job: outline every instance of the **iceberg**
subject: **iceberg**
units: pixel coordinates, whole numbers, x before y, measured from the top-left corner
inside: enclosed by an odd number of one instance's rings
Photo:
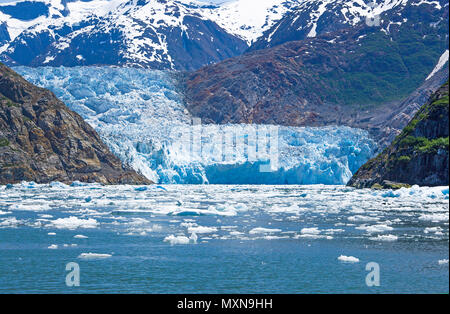
[[[358,263],[360,261],[359,258],[358,258],[351,256],[346,256],[342,255],[338,257],[338,260],[343,262],[350,263]]]
[[[341,126],[315,127],[292,127],[268,125],[202,125],[200,119],[191,116],[186,109],[173,72],[143,69],[104,67],[42,67],[38,68],[16,67],[16,71],[35,84],[51,90],[73,110],[80,114],[88,123],[94,127],[111,150],[123,161],[153,181],[162,184],[346,184],[351,177],[376,151],[376,144],[364,130]]]
[[[91,253],[82,253],[77,257],[80,259],[92,260],[97,259],[106,259],[112,257],[112,255],[111,254],[107,254]]]

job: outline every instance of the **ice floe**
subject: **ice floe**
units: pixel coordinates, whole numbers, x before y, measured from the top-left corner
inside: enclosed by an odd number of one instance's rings
[[[179,236],[173,235],[171,235],[164,238],[164,242],[167,242],[171,244],[172,245],[180,245],[193,244],[197,243],[198,238],[196,234],[194,233],[188,238],[187,236],[177,235]]]
[[[343,262],[350,263],[356,263],[360,262],[359,258],[358,258],[351,256],[346,256],[342,255],[338,257],[338,260]]]
[[[98,227],[98,221],[92,218],[85,219],[81,219],[77,217],[73,216],[71,216],[67,218],[60,218],[52,221],[51,220],[49,225],[58,229],[65,229],[74,230],[80,228],[94,228]]]
[[[188,227],[188,232],[192,234],[204,234],[217,232],[219,230],[215,227],[195,226],[190,226],[192,227]]]
[[[368,239],[375,241],[393,242],[398,240],[398,236],[393,235],[389,234],[390,235],[379,235],[375,237],[371,237]]]
[[[112,255],[110,254],[92,253],[82,253],[77,257],[80,259],[92,260],[99,259],[106,259],[112,257]]]
[[[282,231],[281,229],[274,229],[258,227],[259,228],[254,228],[248,232],[250,233],[248,234],[257,234],[278,233]]]
[[[398,197],[385,199],[383,191],[359,190],[342,186],[313,185],[309,186],[243,185],[181,185],[149,186],[143,191],[137,191],[135,186],[104,186],[97,184],[77,184],[73,186],[29,183],[24,182],[8,186],[0,186],[0,210],[9,214],[0,215],[0,228],[43,228],[46,233],[67,233],[72,230],[80,230],[69,235],[76,239],[86,239],[83,229],[89,229],[89,237],[95,239],[95,233],[110,230],[119,235],[164,239],[167,244],[186,244],[217,240],[276,240],[293,239],[300,242],[314,240],[365,239],[370,240],[369,245],[381,245],[385,242],[407,239],[434,241],[448,240],[449,233],[448,198],[447,187],[414,187],[397,191]],[[27,210],[9,210],[13,206],[19,209],[34,203],[50,209],[44,213],[38,208]]]
[[[74,238],[79,239],[87,239],[88,237],[84,235],[75,235]]]

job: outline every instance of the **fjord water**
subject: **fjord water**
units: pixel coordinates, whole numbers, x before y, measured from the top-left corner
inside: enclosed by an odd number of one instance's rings
[[[448,187],[403,189],[396,191],[358,190],[341,186],[312,185],[308,186],[222,185],[107,186],[76,183],[71,186],[55,183],[48,185],[24,183],[10,186],[0,186],[0,292],[5,293],[246,293],[449,293],[448,251],[449,237]],[[80,287],[66,287],[66,263],[77,262],[80,267]],[[371,261],[380,265],[380,287],[366,286],[366,266]],[[355,262],[340,256],[354,257],[360,260]]]
[[[17,67],[17,71],[33,83],[49,89],[94,127],[111,150],[124,161],[160,185],[147,186],[107,186],[77,183],[68,186],[57,182],[41,185],[30,182],[0,187],[0,292],[25,293],[287,293],[448,293],[449,187],[402,189],[398,191],[357,190],[343,186],[357,169],[373,156],[377,148],[367,131],[345,127],[304,128],[277,127],[279,170],[261,174],[259,166],[267,162],[266,156],[252,163],[247,162],[248,150],[234,150],[234,162],[221,160],[214,151],[188,157],[180,149],[180,133],[193,132],[192,118],[186,110],[172,72],[109,67],[39,68]],[[246,125],[204,126],[198,144],[210,146],[219,135],[245,133]],[[81,286],[66,287],[67,264],[72,262],[80,266]],[[366,265],[373,262],[380,266],[380,287],[368,287]],[[186,183],[218,183],[234,185],[186,185]],[[255,126],[262,133],[272,126]],[[267,184],[317,184],[313,185],[271,185]]]

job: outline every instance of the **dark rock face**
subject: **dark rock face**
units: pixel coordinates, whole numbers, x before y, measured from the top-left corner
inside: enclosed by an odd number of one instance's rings
[[[113,155],[102,141],[96,132],[77,114],[69,109],[49,91],[32,85],[6,66],[0,64],[0,184],[15,183],[23,181],[34,181],[38,183],[47,183],[53,181],[58,181],[68,183],[75,181],[90,182],[97,182],[107,184],[147,184],[151,182],[131,169],[124,167],[118,158]]]
[[[360,168],[347,185],[359,188],[384,187],[388,181],[412,185],[415,184],[423,186],[442,186],[449,185],[449,86],[447,81],[431,98],[429,102],[418,111],[414,118],[390,146],[386,148],[383,152]]]
[[[0,45],[4,45],[5,44],[9,41],[10,41],[10,37],[6,26],[6,23],[0,23]]]

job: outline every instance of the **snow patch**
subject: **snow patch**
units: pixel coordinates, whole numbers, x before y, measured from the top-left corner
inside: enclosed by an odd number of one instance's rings
[[[446,63],[448,63],[449,57],[449,50],[447,49],[441,56],[437,64],[433,70],[426,79],[427,80],[428,80],[432,77],[445,66]]]

